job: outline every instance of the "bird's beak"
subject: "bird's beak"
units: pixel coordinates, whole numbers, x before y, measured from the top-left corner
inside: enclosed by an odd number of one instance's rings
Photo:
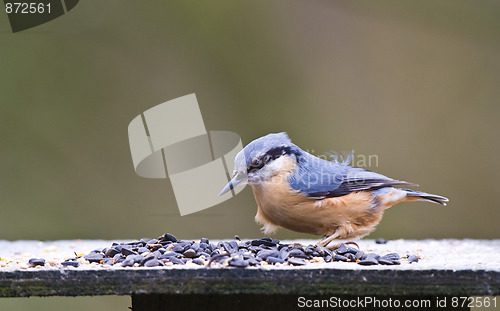
[[[242,183],[247,182],[247,174],[243,172],[236,172],[228,183],[222,190],[219,194],[219,196],[220,196],[226,193],[231,190],[235,187]]]

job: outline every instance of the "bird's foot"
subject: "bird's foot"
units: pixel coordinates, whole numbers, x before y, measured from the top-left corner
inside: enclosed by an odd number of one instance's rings
[[[326,246],[325,247],[330,250],[335,250],[341,247],[341,244],[351,245],[355,245],[358,249],[360,249],[359,245],[355,242],[351,241],[347,241],[349,242],[337,243],[332,245]]]
[[[338,237],[338,234],[333,234],[333,235],[326,237],[322,240],[316,243],[317,246],[327,247],[328,244],[332,241]]]
[[[340,236],[336,233],[333,234],[316,243],[316,245],[324,247],[329,249],[332,250],[338,249],[341,245],[343,243],[337,243],[333,245],[329,246],[328,245],[335,239],[339,237]],[[360,248],[358,244],[355,242],[350,241],[348,242],[344,242],[344,244],[353,245],[355,245],[358,249]]]

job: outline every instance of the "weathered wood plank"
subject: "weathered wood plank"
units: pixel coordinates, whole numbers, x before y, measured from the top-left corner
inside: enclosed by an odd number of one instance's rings
[[[453,296],[500,295],[500,240],[491,240],[391,241],[385,245],[379,245],[370,240],[362,240],[359,244],[364,251],[384,252],[417,253],[422,259],[416,264],[403,263],[398,266],[366,266],[342,262],[310,264],[300,267],[291,266],[248,268],[208,268],[195,265],[143,268],[126,268],[102,267],[90,265],[77,268],[63,268],[57,265],[38,268],[18,268],[4,263],[16,257],[21,267],[30,257],[59,258],[74,256],[71,252],[87,252],[93,249],[111,245],[111,241],[71,241],[72,246],[65,248],[69,241],[43,242],[0,242],[0,254],[4,267],[0,267],[0,297],[54,296],[110,295],[171,294],[204,295],[348,295],[366,296],[373,295],[422,296]],[[298,241],[302,243],[309,243],[312,241]]]
[[[287,294],[322,295],[328,294],[371,295],[375,293],[379,295],[452,295],[459,296],[482,295],[500,295],[500,271],[484,271],[416,270],[403,271],[391,270],[352,270],[330,269],[274,269],[270,270],[250,269],[141,269],[124,270],[22,271],[6,272],[0,273],[0,297],[48,296],[115,295],[148,294]]]

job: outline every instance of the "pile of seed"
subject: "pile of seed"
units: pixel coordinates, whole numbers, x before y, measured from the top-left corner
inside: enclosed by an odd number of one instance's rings
[[[315,245],[285,244],[275,239],[265,238],[243,241],[236,236],[235,240],[212,243],[206,238],[202,238],[199,242],[181,240],[167,233],[155,239],[142,239],[138,241],[123,243],[114,243],[108,248],[95,250],[82,257],[91,263],[114,266],[129,267],[152,267],[172,265],[183,265],[190,263],[207,266],[227,266],[244,268],[250,266],[273,265],[289,265],[300,266],[316,262],[356,262],[361,265],[400,265],[401,257],[396,253],[392,253],[381,256],[374,253],[365,253],[357,248],[349,246],[343,243],[333,251],[324,247]],[[79,258],[68,258],[62,265],[78,267]],[[415,262],[419,259],[414,255],[407,255],[409,263]]]

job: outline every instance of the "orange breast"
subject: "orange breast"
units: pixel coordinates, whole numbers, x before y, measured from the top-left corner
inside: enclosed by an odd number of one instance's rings
[[[328,236],[336,232],[343,238],[352,238],[364,236],[371,232],[379,222],[383,213],[384,208],[377,208],[370,193],[365,191],[354,192],[341,197],[318,200],[309,198],[289,186],[287,179],[293,167],[293,163],[291,159],[284,161],[282,170],[270,179],[255,185],[251,185],[258,205],[258,211],[256,217],[256,221],[264,225],[263,229],[266,234],[271,233],[280,227],[300,232],[324,236]]]

